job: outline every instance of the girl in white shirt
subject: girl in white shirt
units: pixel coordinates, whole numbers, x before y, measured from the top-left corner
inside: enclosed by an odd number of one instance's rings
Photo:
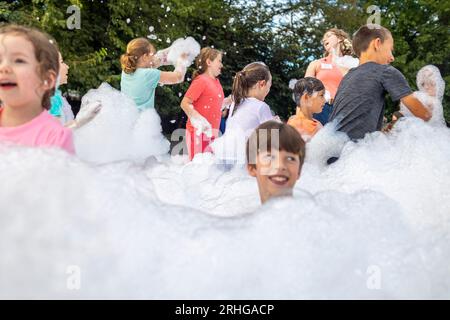
[[[226,130],[224,135],[214,143],[213,148],[217,158],[223,163],[223,159],[227,163],[240,163],[245,164],[245,144],[247,139],[255,129],[261,124],[267,121],[274,119],[270,108],[264,101],[270,90],[272,82],[272,77],[269,69],[263,62],[253,62],[237,73],[234,79],[232,90],[232,98],[233,102],[230,108],[229,114],[226,125]]]

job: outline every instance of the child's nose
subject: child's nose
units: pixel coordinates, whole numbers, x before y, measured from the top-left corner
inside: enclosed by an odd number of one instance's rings
[[[0,62],[0,73],[9,73],[11,72],[11,68],[9,64],[5,61],[1,61],[3,62]]]

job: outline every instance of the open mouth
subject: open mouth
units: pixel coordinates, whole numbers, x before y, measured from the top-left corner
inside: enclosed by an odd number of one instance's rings
[[[269,177],[269,180],[276,185],[281,186],[285,185],[289,180],[289,178],[283,175],[274,175]]]
[[[11,89],[17,87],[17,83],[10,81],[0,81],[0,88],[5,89]]]

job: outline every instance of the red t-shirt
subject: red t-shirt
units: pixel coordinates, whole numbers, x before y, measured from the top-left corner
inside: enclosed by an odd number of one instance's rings
[[[211,125],[213,129],[219,129],[221,118],[221,109],[224,98],[224,93],[221,85],[219,79],[214,79],[205,74],[201,74],[194,79],[184,97],[190,98],[193,102],[194,109],[202,115]],[[193,128],[189,120],[188,119],[186,128],[192,132]]]
[[[209,145],[218,136],[221,119],[221,109],[224,98],[224,94],[223,89],[218,78],[214,79],[204,74],[198,76],[194,79],[185,95],[185,96],[193,101],[194,109],[198,112],[210,123],[213,130],[213,135],[210,139],[204,134],[197,136],[194,128],[189,119],[186,125],[186,142],[188,149],[190,161],[198,153],[211,152]]]

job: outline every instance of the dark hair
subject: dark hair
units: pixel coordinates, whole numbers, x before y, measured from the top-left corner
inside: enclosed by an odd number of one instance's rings
[[[130,41],[127,46],[126,53],[121,56],[120,60],[122,69],[125,73],[130,74],[136,72],[138,59],[142,56],[146,54],[151,53],[156,51],[153,45],[145,38],[137,38]]]
[[[0,35],[5,35],[10,34],[24,37],[27,40],[31,43],[34,49],[35,57],[39,65],[37,72],[43,82],[48,77],[49,73],[53,71],[55,74],[55,80],[59,73],[59,52],[56,43],[48,34],[36,29],[18,25],[10,24],[12,25],[4,25],[0,27]],[[49,110],[51,105],[50,100],[55,92],[55,86],[45,92],[42,98],[42,105],[45,109]]]
[[[299,155],[300,163],[300,170],[304,162],[305,154],[305,143],[298,131],[294,128],[284,123],[273,120],[270,120],[259,125],[248,139],[246,146],[246,154],[247,164],[256,165],[256,159],[261,149],[269,151],[273,148],[276,148],[281,151],[285,151]],[[272,130],[278,131],[279,141],[272,141]]]
[[[389,37],[392,36],[389,30],[379,25],[375,24],[368,24],[362,26],[357,30],[353,36],[353,49],[357,57],[360,57],[361,54],[368,49],[370,42],[375,39],[379,38],[382,43]]]
[[[246,66],[243,70],[238,72],[235,77],[233,82],[232,91],[233,102],[235,103],[235,107],[233,113],[235,113],[238,106],[243,100],[247,97],[249,89],[253,87],[257,83],[264,80],[267,81],[270,79],[271,75],[268,66],[261,62],[253,62]]]
[[[193,78],[194,79],[198,76],[202,74],[206,71],[208,67],[207,62],[208,58],[211,61],[215,60],[219,55],[222,55],[222,52],[220,50],[214,49],[210,47],[204,47],[206,48],[202,48],[200,53],[197,57],[195,61],[195,63],[197,70],[194,71],[192,79]]]
[[[353,53],[352,43],[351,43],[349,35],[344,31],[340,29],[336,28],[332,28],[328,30],[324,33],[332,32],[338,39],[339,43],[339,49],[343,56],[348,55],[352,55]],[[325,55],[327,55],[327,52],[325,52]]]
[[[312,96],[314,92],[318,92],[324,90],[325,90],[324,83],[323,85],[322,81],[316,78],[312,77],[304,77],[306,78],[299,79],[296,83],[293,90],[293,98],[297,106],[299,106],[301,98],[304,94],[309,94],[307,95]]]

